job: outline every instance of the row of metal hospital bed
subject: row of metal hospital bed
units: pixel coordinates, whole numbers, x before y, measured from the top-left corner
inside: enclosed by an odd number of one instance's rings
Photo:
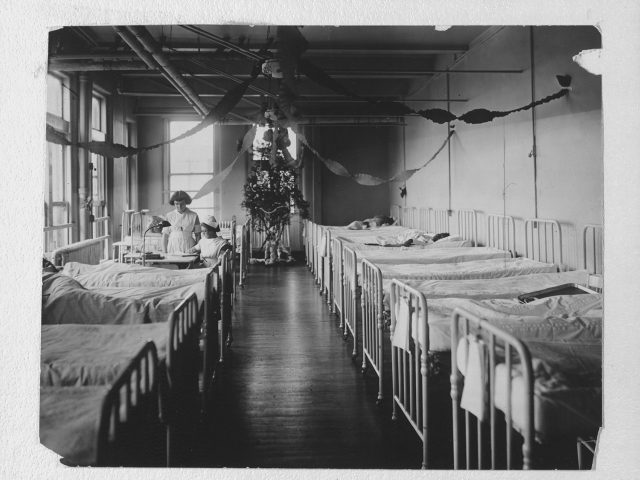
[[[43,444],[61,456],[63,463],[70,465],[178,466],[184,454],[184,441],[195,424],[208,418],[214,380],[223,366],[232,341],[232,313],[235,289],[246,281],[248,241],[246,226],[237,227],[233,219],[222,223],[222,235],[228,237],[233,248],[222,255],[220,263],[213,268],[175,270],[124,262],[121,256],[106,260],[105,236],[73,244],[53,252],[51,256],[58,270],[43,271],[41,358],[40,438]],[[135,252],[139,241],[135,233],[145,231],[133,215],[126,241]]]
[[[422,442],[422,468],[433,465],[432,450],[441,451],[445,442],[451,455],[450,469],[588,468],[585,452],[593,454],[602,418],[602,226],[584,225],[581,243],[582,269],[569,269],[564,265],[561,223],[545,219],[519,219],[525,253],[516,255],[516,219],[503,215],[485,214],[484,239],[478,236],[478,212],[470,210],[451,211],[423,208],[395,208],[391,213],[399,220],[393,225],[361,230],[305,222],[306,261],[331,309],[338,317],[340,333],[353,341],[352,358],[361,360],[362,372],[373,371],[378,381],[377,404],[388,405],[384,392],[391,392],[392,418],[405,417]],[[558,463],[547,453],[558,444],[577,452],[573,466]],[[452,235],[433,244],[429,239],[443,231]],[[449,218],[457,218],[457,233],[451,233]]]

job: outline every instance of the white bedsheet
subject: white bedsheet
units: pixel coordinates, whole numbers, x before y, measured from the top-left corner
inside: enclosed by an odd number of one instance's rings
[[[65,265],[61,273],[73,278],[86,288],[107,287],[123,287],[154,286],[159,287],[182,286],[201,281],[211,272],[211,268],[199,269],[173,270],[108,262],[98,265],[88,265],[71,262]]]
[[[86,289],[73,279],[63,275],[55,274],[43,279],[42,304],[42,323],[51,325],[67,323],[82,324],[123,324],[130,325],[147,323],[149,319],[149,305],[140,300],[134,299],[109,297]]]
[[[373,263],[381,265],[422,264],[434,264],[460,262],[467,262],[476,260],[499,259],[510,259],[511,256],[509,252],[491,247],[434,248],[414,249],[411,247],[385,248],[371,250],[362,250],[358,252],[358,264],[365,258]]]
[[[586,270],[573,271],[554,273],[542,273],[487,279],[443,280],[416,280],[406,279],[402,282],[424,294],[428,305],[430,299],[451,298],[485,299],[500,298],[512,299],[520,295],[566,284],[572,284],[587,285],[589,275]],[[384,307],[389,311],[389,301],[391,278],[386,278],[383,273]]]
[[[488,259],[449,263],[421,264],[379,264],[383,279],[414,280],[463,280],[499,278],[542,273],[557,273],[557,266],[524,258],[505,258],[503,259]],[[359,275],[362,273],[359,268]]]

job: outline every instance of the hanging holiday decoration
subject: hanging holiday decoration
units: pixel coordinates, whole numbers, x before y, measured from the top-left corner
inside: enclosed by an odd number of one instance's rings
[[[400,197],[403,198],[407,195],[407,189],[405,184],[404,186],[399,188],[400,192]]]
[[[124,145],[106,141],[101,141],[79,142],[74,144],[68,141],[64,136],[59,134],[51,127],[47,124],[47,141],[54,143],[65,145],[75,145],[81,148],[85,148],[91,152],[109,158],[131,157],[139,153],[158,148],[164,145],[170,144],[191,136],[200,131],[213,124],[221,122],[224,118],[235,106],[242,98],[250,84],[257,78],[260,70],[259,65],[256,65],[253,70],[249,78],[228,91],[216,106],[193,128],[174,138],[152,145],[144,147],[129,147]]]
[[[404,170],[388,179],[383,179],[379,177],[364,173],[351,174],[340,162],[325,158],[314,148],[311,145],[303,133],[299,131],[295,133],[300,140],[313,154],[317,158],[333,173],[339,176],[351,178],[359,184],[365,186],[377,186],[385,183],[396,182],[405,182],[420,170],[424,168],[437,157],[439,153],[443,150],[447,143],[455,132],[454,130],[451,130],[441,146],[437,150],[424,164],[417,168],[413,169]]]
[[[198,199],[212,192],[219,187],[232,170],[235,165],[242,155],[252,149],[253,141],[256,134],[256,127],[254,126],[250,129],[249,129],[243,138],[241,148],[230,164],[223,170],[217,174],[210,180],[204,184],[201,188],[193,197],[193,199]]]

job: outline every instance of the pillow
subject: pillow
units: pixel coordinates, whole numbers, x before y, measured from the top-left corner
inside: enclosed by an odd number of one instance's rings
[[[363,223],[363,222],[357,220],[352,222],[345,228],[352,230],[361,230],[364,228]]]

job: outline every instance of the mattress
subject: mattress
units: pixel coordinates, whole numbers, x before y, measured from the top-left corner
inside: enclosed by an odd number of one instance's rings
[[[44,278],[42,296],[42,323],[48,325],[65,323],[84,324],[102,324],[132,325],[147,323],[149,319],[149,305],[137,299],[109,297],[99,293],[88,290],[72,278],[58,274]]]
[[[404,283],[422,293],[428,301],[428,306],[431,299],[452,298],[486,299],[499,298],[513,299],[522,294],[545,289],[565,284],[574,284],[587,285],[589,275],[586,270],[573,271],[554,273],[542,273],[487,279],[446,280],[419,280],[403,279]],[[383,300],[385,310],[389,310],[389,301],[391,278],[385,278],[383,269],[383,289],[384,293]]]
[[[526,304],[522,304],[516,299],[506,299],[476,300],[453,298],[428,300],[429,330],[429,349],[435,351],[451,351],[451,317],[455,308],[461,308],[479,317],[487,320],[519,338],[528,339],[545,336],[549,339],[562,333],[562,329],[566,328],[568,333],[572,331],[571,323],[567,321],[553,322],[556,317],[566,320],[577,318],[576,314],[587,308],[591,310],[590,317],[602,318],[601,294],[586,294],[584,295],[564,295],[545,298]],[[600,328],[597,322],[589,328]]]
[[[167,323],[124,326],[102,325],[42,325],[41,330],[41,365],[40,382],[41,386],[54,386],[58,387],[106,385],[114,381],[122,371],[130,362],[132,357],[149,341],[153,341],[157,348],[159,361],[162,362],[166,357],[169,328]]]
[[[364,258],[378,265],[424,264],[435,264],[461,262],[465,262],[477,260],[498,259],[510,259],[511,256],[509,252],[491,247],[476,247],[412,249],[412,247],[404,248],[384,248],[372,250],[361,250],[358,254],[358,264]]]
[[[169,270],[158,268],[107,262],[99,265],[87,265],[71,262],[65,265],[61,273],[74,279],[86,288],[107,287],[120,287],[153,286],[159,287],[182,286],[202,281],[211,272],[211,268],[201,269]]]
[[[97,437],[101,412],[102,402],[109,389],[103,385],[94,387],[40,387],[40,421],[39,426],[40,440],[43,445],[71,462],[81,465],[94,465],[97,460]]]
[[[552,264],[544,263],[524,258],[505,258],[503,259],[489,259],[447,263],[423,264],[412,263],[391,265],[392,264],[378,264],[384,279],[412,280],[416,281],[437,280],[462,280],[499,278],[542,273],[557,273],[557,266]],[[361,264],[359,264],[359,276],[361,273]]]
[[[541,442],[551,438],[594,434],[601,425],[602,412],[602,298],[600,294],[549,297],[523,305],[514,300],[463,301],[460,307],[490,322],[524,342],[531,353],[534,378],[534,426],[537,439]],[[524,379],[519,365],[514,365],[511,372],[512,384],[512,419],[517,430],[522,430],[526,420]],[[506,385],[508,372],[504,363],[497,363],[495,374],[495,406],[505,412],[508,396]]]

